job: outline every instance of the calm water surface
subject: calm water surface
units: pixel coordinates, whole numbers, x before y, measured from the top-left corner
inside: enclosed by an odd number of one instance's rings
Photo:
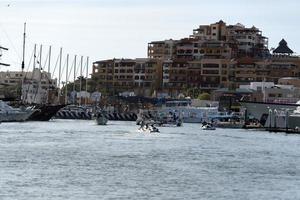
[[[106,126],[97,126],[94,121],[79,121],[55,120],[48,122],[9,123],[0,125],[0,199],[122,199],[243,199],[300,199],[300,136],[296,135],[273,134],[255,131],[220,129],[213,131],[200,130],[198,124],[186,124],[179,128],[160,128],[161,134],[140,134],[133,122],[111,122]]]

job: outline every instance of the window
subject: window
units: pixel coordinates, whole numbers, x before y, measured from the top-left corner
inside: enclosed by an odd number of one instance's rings
[[[206,63],[208,64],[203,64],[203,68],[219,68],[219,64],[218,64]]]

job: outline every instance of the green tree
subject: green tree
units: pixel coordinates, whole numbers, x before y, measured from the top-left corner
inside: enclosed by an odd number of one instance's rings
[[[208,93],[203,93],[199,95],[198,98],[198,99],[203,100],[210,100],[210,94]]]

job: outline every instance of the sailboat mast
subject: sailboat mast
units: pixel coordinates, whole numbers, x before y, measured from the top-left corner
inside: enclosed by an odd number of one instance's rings
[[[42,70],[42,43],[40,46],[40,54],[39,65],[39,69]]]
[[[24,26],[23,41],[23,54],[21,68],[23,73],[25,66],[25,47],[26,33],[26,23],[25,21]]]
[[[81,56],[80,67],[80,87],[79,92],[81,95],[82,85],[82,78],[83,78],[82,74],[83,60],[83,56]],[[81,96],[80,94],[79,105],[81,105]]]
[[[58,85],[58,101],[60,104],[60,92],[61,94],[60,90],[61,91],[60,87],[61,79],[61,72],[62,58],[62,48],[60,48],[59,64],[59,70]]]
[[[49,54],[48,67],[48,72],[50,75],[50,71],[51,57],[51,48],[53,47],[49,46]]]
[[[87,90],[88,84],[88,71],[89,61],[89,57],[87,57],[86,66],[86,87],[85,85],[86,95],[88,90],[88,88]],[[87,96],[85,99],[85,105],[87,105]]]
[[[59,89],[60,88],[61,76],[61,72],[62,58],[62,48],[60,48],[59,61],[59,70],[58,85]]]
[[[65,85],[66,83],[65,88],[65,105],[69,104],[68,103],[68,95],[67,94],[68,90],[67,85],[68,87],[68,72],[69,58],[69,54],[67,54],[66,67],[66,81]]]
[[[33,71],[34,71],[36,64],[36,49],[37,45],[35,43],[34,48],[34,54],[33,67]]]
[[[74,66],[74,70],[73,85],[73,96],[74,94],[73,100],[73,104],[77,103],[76,102],[76,98],[75,100],[76,97],[75,94],[76,88],[75,84],[76,76],[76,65],[77,65],[76,61],[77,55],[75,55]]]

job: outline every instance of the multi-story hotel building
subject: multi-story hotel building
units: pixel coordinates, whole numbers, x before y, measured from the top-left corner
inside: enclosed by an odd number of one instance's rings
[[[148,58],[155,59],[160,59],[162,60],[171,59],[175,58],[176,52],[177,51],[176,47],[178,43],[178,40],[174,40],[170,39],[171,40],[158,41],[154,41],[150,43],[148,43]]]
[[[201,25],[196,29],[193,30],[193,34],[188,38],[184,38],[179,40],[168,40],[152,42],[148,44],[148,58],[162,59],[162,60],[175,58],[180,59],[185,59],[189,60],[200,59],[204,56],[218,56],[235,58],[244,57],[254,57],[263,58],[267,57],[269,52],[268,47],[268,38],[262,35],[262,31],[255,27],[248,28],[241,24],[231,25],[226,25],[226,23],[222,21],[208,25]]]
[[[248,28],[241,24],[231,25],[227,25],[223,20],[209,25],[200,25],[189,37],[177,40],[171,40],[155,41],[148,44],[148,58],[138,59],[119,59],[107,60],[95,62],[92,76],[97,82],[98,90],[105,90],[111,93],[116,94],[123,91],[135,91],[136,94],[147,95],[152,95],[154,91],[160,91],[167,92],[174,97],[190,88],[197,88],[203,91],[209,92],[221,88],[235,89],[254,81],[269,81],[277,83],[280,78],[285,77],[300,77],[300,62],[299,57],[293,56],[293,51],[288,48],[286,41],[282,40],[277,48],[271,54],[268,48],[268,38],[262,35],[262,31],[255,27]]]
[[[137,94],[142,95],[150,95],[155,89],[160,87],[162,79],[160,64],[159,60],[144,58],[142,59],[115,59],[99,61],[93,63],[93,67],[92,80],[96,80],[96,90],[100,91],[109,95],[115,95],[121,92],[128,91],[133,91]]]

